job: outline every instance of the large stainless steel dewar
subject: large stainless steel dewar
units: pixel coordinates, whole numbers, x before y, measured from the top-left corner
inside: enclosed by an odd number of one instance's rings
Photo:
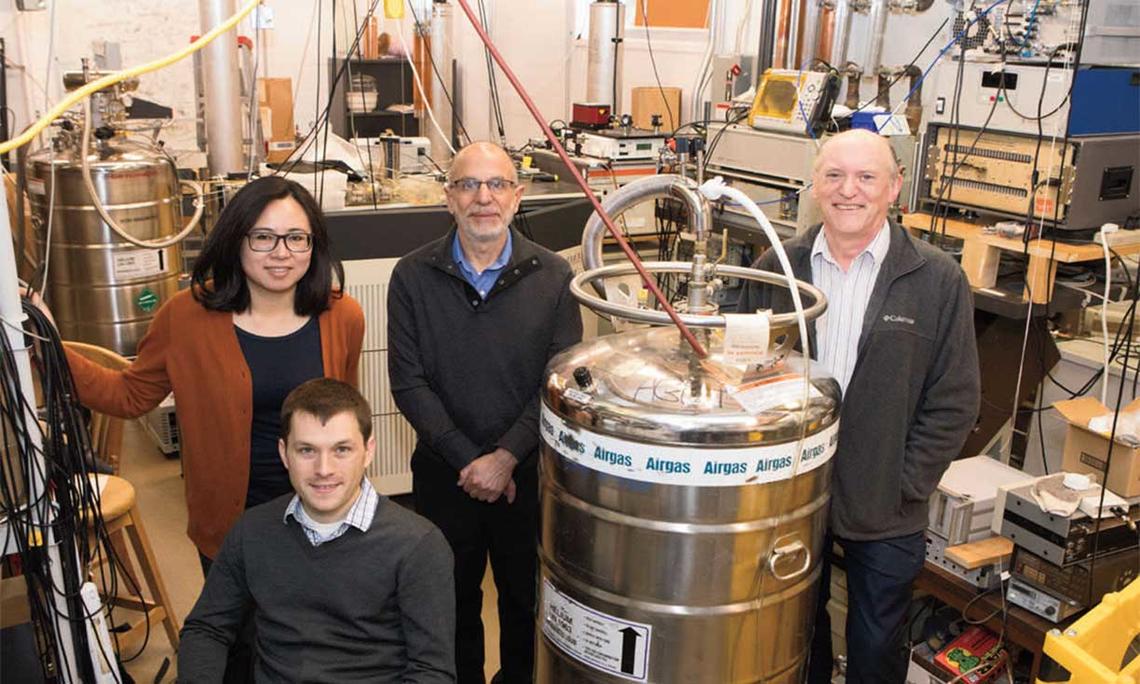
[[[155,241],[176,236],[183,230],[180,190],[173,163],[150,143],[117,134],[85,146],[77,132],[64,129],[52,145],[28,156],[28,189],[42,255],[50,238],[46,253],[48,273],[46,296],[63,338],[96,344],[132,357],[157,308],[177,292],[181,261],[181,245],[175,244],[160,248],[140,248],[117,235],[100,216],[84,183],[82,157],[85,153],[93,185],[107,213],[139,240]],[[49,208],[52,204],[51,232],[48,236]]]
[[[809,646],[828,508],[831,465],[838,429],[840,391],[836,381],[814,367],[806,383],[802,358],[791,352],[798,330],[789,316],[772,317],[770,351],[763,363],[742,365],[725,356],[724,319],[693,290],[693,271],[685,322],[695,328],[710,356],[699,360],[674,327],[648,328],[586,341],[554,357],[545,372],[540,422],[541,508],[539,605],[536,680],[541,683],[620,682],[782,683],[801,682]],[[606,201],[611,214],[646,196],[673,195],[699,211],[704,204],[690,180],[661,176]],[[614,304],[604,305],[583,286],[632,268],[606,265],[577,277],[571,289],[584,304],[621,315]],[[588,228],[584,246],[588,268],[600,266],[599,231]],[[776,275],[721,266],[711,274],[783,282]],[[820,316],[826,305],[817,289],[797,283],[813,301],[807,317]],[[649,270],[683,272],[692,263],[648,263]],[[633,320],[660,320],[661,312],[637,312]]]

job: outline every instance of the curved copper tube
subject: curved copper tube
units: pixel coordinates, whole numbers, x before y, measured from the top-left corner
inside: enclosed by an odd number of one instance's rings
[[[876,97],[876,105],[890,111],[891,107],[890,102],[890,95],[891,75],[889,71],[885,70],[880,70],[878,76],[878,87]]]
[[[791,4],[790,0],[780,0],[776,22],[777,34],[774,50],[773,59],[773,66],[776,68],[791,69],[796,67],[786,64],[785,55],[789,38],[791,13]]]
[[[917,66],[912,64],[906,69],[905,73],[910,79],[910,89],[913,91],[908,102],[905,112],[906,117],[912,133],[917,133],[921,122],[923,112],[921,86],[922,80],[922,69]]]
[[[858,109],[859,105],[859,97],[860,81],[862,76],[862,72],[855,63],[849,62],[846,68],[847,82],[847,89],[846,93],[845,106],[852,110]]]
[[[831,52],[834,29],[834,8],[829,4],[825,4],[820,8],[819,25],[819,37],[817,44],[816,56],[820,59],[830,64],[832,55]]]

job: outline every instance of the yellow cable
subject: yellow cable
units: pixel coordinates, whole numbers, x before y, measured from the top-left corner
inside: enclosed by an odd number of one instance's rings
[[[181,60],[202,49],[219,36],[231,30],[261,2],[261,0],[250,0],[244,7],[225,21],[186,47],[168,56],[134,67],[113,73],[84,85],[70,94],[16,138],[0,143],[0,155],[31,142],[37,134],[77,103],[87,96],[123,80],[159,69]]]

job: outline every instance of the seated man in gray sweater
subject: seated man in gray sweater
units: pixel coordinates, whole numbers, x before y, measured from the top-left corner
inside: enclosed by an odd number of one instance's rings
[[[430,522],[377,494],[363,475],[375,452],[369,404],[353,387],[336,380],[321,378],[301,384],[288,395],[282,407],[280,453],[296,494],[249,509],[230,531],[207,578],[204,589],[183,627],[179,652],[179,682],[222,683],[229,645],[235,640],[245,611],[255,609],[256,681],[436,683],[455,682],[453,558],[444,536]]]

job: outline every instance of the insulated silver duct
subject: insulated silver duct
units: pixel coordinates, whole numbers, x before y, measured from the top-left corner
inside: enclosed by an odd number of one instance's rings
[[[245,171],[245,160],[242,151],[242,119],[240,101],[240,77],[238,63],[236,36],[229,33],[212,42],[201,51],[204,87],[207,149],[207,163],[210,173],[215,176]],[[199,0],[200,29],[205,33],[227,20],[235,11],[234,0]]]
[[[608,195],[602,203],[603,209],[613,218],[629,208],[649,199],[671,197],[682,201],[687,209],[695,246],[693,278],[689,288],[690,312],[697,312],[706,304],[704,282],[705,247],[709,232],[708,219],[709,213],[708,202],[700,192],[694,180],[680,176],[663,174],[637,180]],[[599,215],[595,212],[590,215],[584,230],[582,241],[582,254],[586,271],[603,267],[602,245],[606,227]],[[606,296],[600,283],[594,283],[595,288],[602,297]]]
[[[834,0],[835,4],[833,16],[834,30],[830,50],[830,62],[834,65],[846,64],[849,44],[852,19],[852,8],[849,0]]]
[[[889,14],[888,0],[870,0],[868,15],[871,32],[868,40],[866,54],[863,65],[864,72],[869,75],[877,74],[880,66],[886,25]]]
[[[806,0],[803,27],[803,46],[801,62],[805,69],[810,69],[818,51],[820,28],[820,17],[822,0]]]
[[[785,68],[790,69],[799,69],[801,65],[801,61],[798,57],[798,53],[800,45],[800,28],[801,0],[787,0],[789,7],[789,19],[784,62]]]
[[[451,49],[452,41],[451,31],[452,19],[452,10],[449,4],[442,2],[434,2],[432,8],[432,15],[430,27],[430,45],[431,59],[437,70],[436,77],[432,79],[432,108],[442,134],[433,126],[427,128],[433,159],[450,159],[451,155],[449,145],[453,137],[453,109],[446,93],[455,94],[452,63],[453,57]]]
[[[624,6],[614,0],[600,0],[590,5],[590,22],[587,64],[587,102],[594,104],[611,104],[613,114],[617,114],[621,108],[621,77],[623,65],[624,43]]]

